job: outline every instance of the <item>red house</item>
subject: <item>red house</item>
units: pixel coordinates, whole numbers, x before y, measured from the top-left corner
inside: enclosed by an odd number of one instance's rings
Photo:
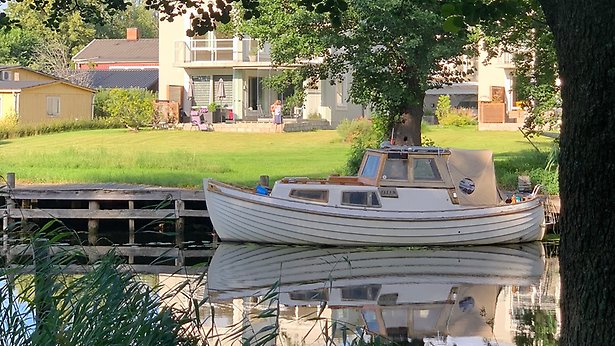
[[[140,38],[138,28],[128,28],[127,31],[126,39],[94,39],[73,57],[73,61],[76,69],[85,70],[89,69],[104,70],[115,70],[158,69],[159,61],[159,38],[145,39]]]

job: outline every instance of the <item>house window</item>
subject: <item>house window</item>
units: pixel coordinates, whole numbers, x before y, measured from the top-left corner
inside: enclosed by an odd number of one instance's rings
[[[347,192],[342,192],[342,205],[358,206],[365,207],[380,207],[381,205],[379,201],[377,193],[373,191],[351,191]]]
[[[442,181],[442,179],[436,164],[435,160],[432,158],[414,158],[413,163],[414,181]]]
[[[60,115],[60,97],[58,96],[47,96],[46,101],[47,115],[50,116],[56,116]]]
[[[348,89],[347,81],[348,80],[344,79],[342,80],[338,80],[336,83],[336,105],[339,107],[347,107]]]
[[[290,191],[290,197],[300,199],[313,201],[327,203],[328,201],[328,191],[326,190],[299,189],[294,189]]]

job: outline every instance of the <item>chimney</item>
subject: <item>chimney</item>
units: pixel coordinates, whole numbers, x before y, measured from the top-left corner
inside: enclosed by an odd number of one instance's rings
[[[126,31],[126,39],[129,41],[135,41],[139,40],[139,32],[138,28],[134,27],[132,28],[127,28]]]

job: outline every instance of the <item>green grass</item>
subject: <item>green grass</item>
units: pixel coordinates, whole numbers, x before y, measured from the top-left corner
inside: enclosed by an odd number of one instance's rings
[[[343,143],[334,131],[326,131],[303,133],[262,134],[209,133],[194,131],[143,131],[135,133],[120,129],[70,132],[0,141],[0,172],[15,172],[18,183],[78,183],[112,182],[135,183],[167,186],[200,187],[205,176],[239,184],[252,185],[259,180],[259,175],[269,175],[273,180],[286,175],[316,177],[328,175],[339,170],[345,161],[348,145]]]
[[[321,177],[342,171],[350,146],[342,142],[335,130],[300,133],[266,134],[231,133],[210,133],[194,131],[143,131],[135,133],[120,129],[69,132],[0,141],[0,174],[15,172],[18,184],[35,183],[96,183],[101,182],[134,183],[165,186],[200,187],[205,176],[228,182],[250,186],[255,184],[261,175],[269,175],[272,180],[285,176],[298,176]],[[440,146],[474,149],[489,149],[494,151],[498,180],[506,187],[515,186],[517,175],[538,167],[544,167],[546,154],[551,142],[545,139],[535,140],[543,154],[538,154],[520,132],[504,132],[476,131],[475,127],[451,128],[429,127],[424,134]]]

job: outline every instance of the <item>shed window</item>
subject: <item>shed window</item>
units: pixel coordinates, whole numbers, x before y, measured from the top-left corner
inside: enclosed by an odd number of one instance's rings
[[[290,191],[290,197],[300,199],[315,201],[320,202],[324,202],[324,203],[328,202],[328,191],[326,190],[299,189],[294,189]]]
[[[378,194],[373,191],[350,191],[342,193],[342,204],[345,205],[355,206],[372,207],[380,207],[381,205],[378,198]]]
[[[60,113],[60,97],[58,96],[47,96],[46,101],[46,103],[47,115],[52,116],[58,116]]]
[[[413,165],[414,181],[442,181],[442,178],[437,167],[436,161],[432,158],[415,158],[413,161]]]

